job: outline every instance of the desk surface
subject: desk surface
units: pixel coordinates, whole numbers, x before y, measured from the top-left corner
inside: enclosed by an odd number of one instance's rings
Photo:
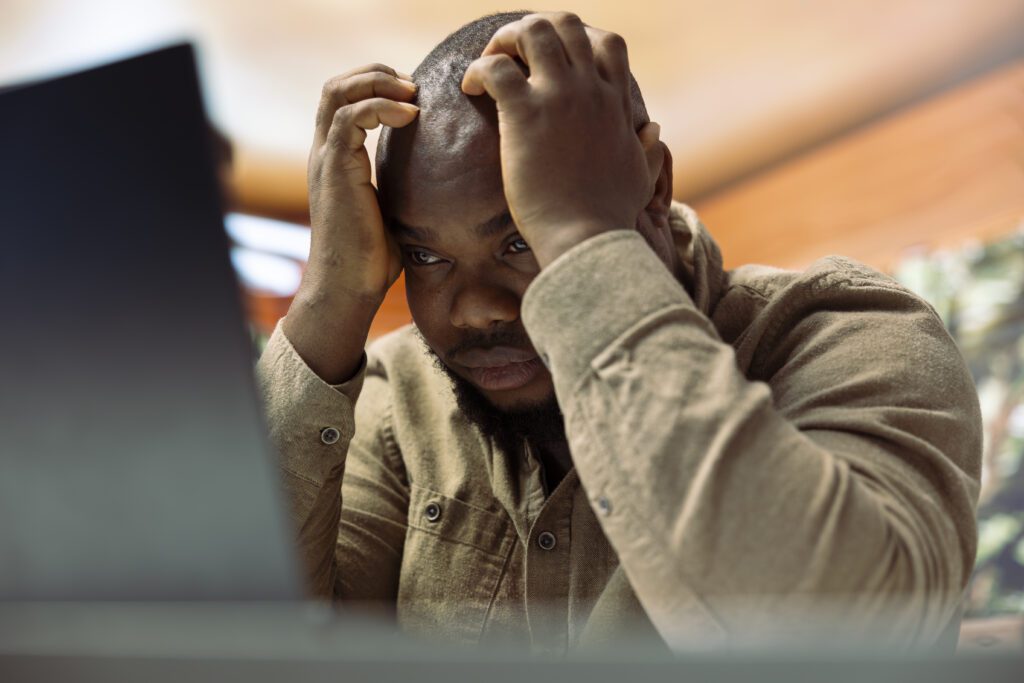
[[[625,651],[556,662],[528,659],[507,652],[445,648],[411,640],[370,619],[339,616],[326,606],[311,604],[172,604],[168,603],[102,604],[28,604],[0,603],[0,680],[83,680],[208,681],[239,680],[252,683],[267,681],[369,680],[426,681],[483,680],[488,682],[553,680],[620,681],[748,681],[767,682],[896,680],[935,683],[972,680],[982,683],[1019,682],[1024,679],[1024,655],[1009,653],[929,657],[888,654],[865,657],[851,653],[695,655],[672,659]]]

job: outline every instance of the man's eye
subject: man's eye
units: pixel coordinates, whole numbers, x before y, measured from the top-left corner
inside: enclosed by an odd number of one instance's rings
[[[523,238],[519,238],[509,243],[508,248],[512,253],[521,253],[525,252],[530,251],[530,248]]]
[[[407,253],[412,263],[416,265],[433,265],[441,262],[440,258],[426,252],[418,250],[409,250]]]

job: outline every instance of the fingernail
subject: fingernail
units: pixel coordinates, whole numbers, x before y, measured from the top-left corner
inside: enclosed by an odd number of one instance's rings
[[[396,71],[395,73],[403,80],[405,80],[411,82],[413,81],[413,76],[400,71]]]

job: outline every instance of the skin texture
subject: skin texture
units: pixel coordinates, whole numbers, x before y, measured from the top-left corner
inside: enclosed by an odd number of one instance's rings
[[[388,67],[371,65],[331,80],[325,86],[310,163],[310,190],[313,237],[310,265],[284,327],[298,353],[326,381],[340,382],[355,373],[370,321],[401,268],[405,269],[408,304],[422,337],[450,372],[475,385],[488,402],[501,411],[521,411],[554,401],[553,383],[546,368],[532,369],[528,383],[514,389],[490,390],[475,382],[469,352],[501,345],[535,354],[519,316],[522,298],[532,280],[561,254],[589,238],[610,230],[636,228],[671,271],[678,271],[668,220],[671,191],[671,158],[654,122],[635,129],[632,119],[625,43],[618,36],[584,26],[574,14],[533,14],[500,29],[480,57],[465,72],[462,97],[427,91],[417,93],[418,109],[406,104],[416,92]],[[368,159],[362,145],[366,129],[382,123],[391,126],[392,161],[380,179],[380,204],[371,184]],[[563,444],[548,447],[563,462],[569,455]],[[615,272],[608,277],[627,278],[644,275]]]

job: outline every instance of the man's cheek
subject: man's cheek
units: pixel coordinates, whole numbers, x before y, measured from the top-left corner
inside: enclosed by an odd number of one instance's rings
[[[448,324],[448,317],[446,309],[440,304],[442,298],[438,296],[432,296],[420,288],[407,285],[406,292],[407,303],[414,323],[432,348],[446,348],[438,345],[441,329]]]

